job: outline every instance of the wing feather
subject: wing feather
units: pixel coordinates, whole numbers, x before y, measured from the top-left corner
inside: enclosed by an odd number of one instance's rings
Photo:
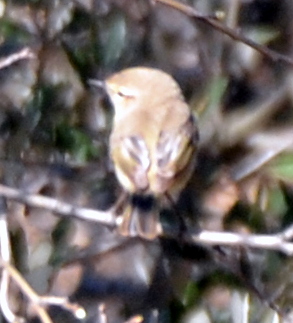
[[[116,167],[116,173],[120,182],[124,185],[124,187],[130,191],[135,192],[140,190],[143,191],[147,189],[149,185],[147,176],[148,170],[150,166],[150,158],[148,149],[142,137],[138,136],[128,136],[117,139],[114,145],[112,142],[111,152],[115,167]]]
[[[190,163],[192,156],[195,152],[196,148],[196,144],[198,140],[198,134],[197,129],[194,118],[190,117],[177,131],[169,131],[161,132],[159,140],[157,147],[157,162],[158,174],[163,177],[168,178],[174,177],[178,173],[185,168],[188,163]]]

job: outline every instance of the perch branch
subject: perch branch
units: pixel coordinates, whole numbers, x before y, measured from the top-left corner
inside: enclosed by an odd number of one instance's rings
[[[244,246],[254,248],[273,250],[277,250],[283,252],[288,255],[293,255],[293,243],[286,240],[292,238],[293,228],[290,228],[291,234],[290,236],[285,234],[288,229],[281,233],[277,234],[268,235],[262,234],[242,234],[227,232],[202,231],[198,234],[190,235],[189,240],[196,243],[211,245],[241,246]]]
[[[71,204],[59,201],[58,200],[40,195],[33,195],[27,194],[16,189],[5,186],[0,184],[0,195],[4,196],[9,199],[22,203],[29,206],[43,208],[59,215],[63,217],[72,217],[77,218],[82,220],[98,222],[108,226],[115,226],[115,221],[111,210],[104,212],[86,208],[76,207]]]
[[[260,234],[247,234],[245,235],[236,233],[224,232],[202,231],[197,234],[187,234],[187,241],[203,244],[212,245],[243,246],[264,249],[281,251],[289,255],[293,255],[293,243],[289,241],[293,238],[293,227],[290,226],[282,232],[275,234],[268,235]],[[0,185],[0,195],[12,200],[34,207],[44,208],[53,212],[58,216],[65,217],[73,217],[82,220],[94,222],[113,227],[116,225],[112,209],[104,212],[86,208],[72,206],[71,204],[65,203],[52,198],[46,197],[39,195],[30,195],[13,188],[8,187],[4,185]],[[162,234],[165,235],[169,235],[168,232]]]

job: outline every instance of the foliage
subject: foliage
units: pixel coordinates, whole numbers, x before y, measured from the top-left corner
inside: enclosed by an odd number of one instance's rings
[[[71,205],[102,210],[108,209],[118,197],[121,190],[113,175],[113,168],[107,152],[109,134],[111,130],[112,109],[103,92],[90,85],[89,79],[102,79],[117,70],[138,65],[157,67],[173,75],[180,85],[198,121],[200,132],[200,142],[196,172],[175,208],[184,214],[189,230],[230,231],[243,234],[275,234],[292,224],[293,186],[293,130],[292,65],[268,55],[263,55],[237,39],[232,39],[213,27],[165,5],[142,0],[62,1],[0,1],[1,58],[5,58],[25,47],[30,47],[36,57],[14,62],[0,70],[0,162],[2,182],[27,194],[39,194],[64,201]],[[26,286],[26,281],[39,295],[65,297],[85,307],[87,314],[83,322],[134,322],[138,321],[151,322],[262,323],[289,322],[292,315],[292,258],[278,251],[249,248],[245,246],[200,245],[172,237],[163,236],[153,241],[119,236],[116,231],[100,223],[93,223],[72,218],[63,220],[46,208],[30,207],[8,200],[7,219],[14,266],[2,263],[2,271],[7,270],[15,281],[7,291],[11,311],[33,323],[38,315],[44,323],[49,318],[34,306],[33,301],[22,296],[34,295]],[[198,0],[188,2],[202,14],[211,15],[220,11],[226,15],[221,22],[272,50],[292,57],[292,4],[290,0],[217,1]],[[47,310],[53,322],[75,322],[72,314],[78,311],[66,303],[63,307],[56,304]],[[172,211],[162,216],[164,228],[176,231],[179,226]],[[23,278],[19,283],[14,267],[20,272]]]

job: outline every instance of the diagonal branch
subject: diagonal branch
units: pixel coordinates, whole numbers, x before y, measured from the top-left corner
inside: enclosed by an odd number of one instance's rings
[[[105,225],[110,226],[115,226],[115,221],[112,210],[106,211],[105,212],[86,208],[77,207],[71,204],[59,201],[58,200],[40,195],[33,195],[27,194],[16,189],[0,184],[0,195],[4,196],[9,199],[22,203],[29,206],[43,208],[63,217],[72,217],[88,221],[98,222]]]
[[[30,48],[26,47],[21,50],[6,57],[0,59],[0,69],[2,69],[9,66],[18,61],[25,59],[31,59],[36,57],[32,50]]]
[[[47,312],[45,308],[49,305],[57,305],[62,307],[72,312],[77,318],[82,319],[86,316],[85,310],[79,305],[74,303],[70,303],[67,298],[62,297],[48,296],[41,296],[36,293],[31,287],[17,270],[11,265],[3,261],[0,264],[2,267],[9,275],[12,279],[18,286],[23,293],[29,300],[36,311],[39,317],[43,323],[53,323]]]
[[[5,198],[0,195],[0,265],[2,272],[1,271],[0,290],[0,307],[3,314],[7,321],[12,323],[21,322],[25,322],[24,318],[16,316],[11,309],[9,303],[9,284],[12,279],[21,291],[27,298],[39,317],[42,323],[53,323],[47,312],[46,307],[50,305],[58,305],[69,311],[78,318],[83,319],[86,315],[85,310],[77,304],[68,302],[68,298],[51,296],[41,296],[36,293],[23,277],[19,271],[15,267],[11,265],[10,244],[7,223],[7,216]]]
[[[174,0],[154,0],[154,1],[175,9],[194,19],[194,20],[201,21],[206,24],[225,34],[236,41],[241,42],[245,44],[254,49],[266,57],[275,62],[282,62],[293,66],[293,59],[286,55],[282,54],[270,49],[267,47],[257,43],[250,39],[246,37],[238,30],[234,30],[225,25],[220,22],[215,18],[211,16],[204,15],[200,13],[192,7]]]

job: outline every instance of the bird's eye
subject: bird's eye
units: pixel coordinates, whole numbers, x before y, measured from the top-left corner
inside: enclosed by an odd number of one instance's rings
[[[133,90],[129,88],[125,87],[119,87],[116,92],[118,96],[126,98],[131,98],[135,96],[135,94]]]

